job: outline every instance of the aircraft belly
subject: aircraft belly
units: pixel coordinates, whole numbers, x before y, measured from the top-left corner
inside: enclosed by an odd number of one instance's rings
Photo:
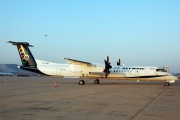
[[[62,73],[64,72],[60,73],[65,77],[80,77],[81,76],[81,72],[77,72],[67,71],[66,72]]]

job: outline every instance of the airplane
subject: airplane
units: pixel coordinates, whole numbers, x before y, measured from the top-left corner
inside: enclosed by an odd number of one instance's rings
[[[85,84],[85,80],[83,79],[95,79],[94,82],[96,84],[100,84],[99,79],[121,80],[136,80],[137,82],[141,80],[150,81],[165,81],[164,86],[170,86],[170,83],[175,83],[175,81],[179,79],[178,78],[171,74],[166,71],[166,70],[159,67],[153,66],[129,66],[121,65],[120,60],[120,58],[118,61],[116,66],[111,66],[110,62],[109,61],[109,57],[108,55],[106,60],[104,60],[105,65],[101,64],[98,64],[82,61],[66,58],[63,59],[67,61],[67,64],[63,64],[50,62],[41,60],[35,59],[30,50],[29,47],[34,47],[27,42],[17,42],[9,41],[6,43],[11,43],[12,45],[16,45],[19,53],[22,64],[21,66],[18,66],[19,68],[33,72],[43,74],[49,76],[54,76],[68,78],[80,78],[79,83],[79,85],[83,85]]]

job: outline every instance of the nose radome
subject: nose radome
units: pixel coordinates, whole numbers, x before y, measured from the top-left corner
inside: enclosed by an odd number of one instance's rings
[[[174,76],[174,79],[177,80],[180,78]]]

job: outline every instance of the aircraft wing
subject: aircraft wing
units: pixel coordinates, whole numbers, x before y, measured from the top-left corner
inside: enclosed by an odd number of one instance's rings
[[[63,58],[66,60],[67,60],[68,63],[80,65],[91,65],[89,66],[94,65],[88,62],[81,61],[67,58]]]

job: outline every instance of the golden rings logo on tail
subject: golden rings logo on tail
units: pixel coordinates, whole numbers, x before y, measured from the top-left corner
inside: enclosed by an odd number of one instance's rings
[[[20,56],[20,57],[22,61],[23,66],[24,65],[28,62],[29,58],[29,56],[27,52],[23,46],[21,45],[19,45],[18,49]]]

